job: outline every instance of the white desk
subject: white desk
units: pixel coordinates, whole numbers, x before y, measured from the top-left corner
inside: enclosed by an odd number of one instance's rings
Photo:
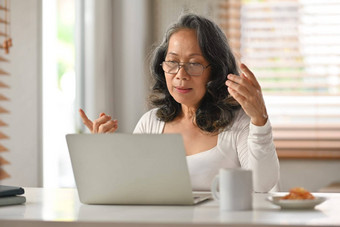
[[[265,200],[267,194],[254,194],[254,209],[251,211],[227,212],[220,212],[217,201],[209,201],[196,206],[111,206],[85,205],[80,203],[75,189],[57,189],[25,188],[25,195],[28,202],[24,205],[20,205],[0,207],[0,227],[5,227],[9,226],[13,227],[20,226],[30,227],[49,226],[97,226],[101,227],[108,226],[139,226],[143,227],[148,226],[208,226],[212,227],[217,226],[284,226],[288,225],[293,226],[340,226],[340,193],[325,193],[320,195],[328,197],[328,200],[318,206],[313,210],[303,210],[299,211],[283,210]]]

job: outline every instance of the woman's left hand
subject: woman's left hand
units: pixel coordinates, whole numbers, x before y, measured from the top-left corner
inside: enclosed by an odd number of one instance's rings
[[[229,92],[232,97],[239,102],[243,109],[246,113],[251,119],[252,124],[259,126],[264,126],[268,118],[265,104],[260,86],[254,75],[248,68],[245,64],[241,64],[240,68],[242,72],[240,76],[235,75],[233,74],[229,74],[226,83]]]

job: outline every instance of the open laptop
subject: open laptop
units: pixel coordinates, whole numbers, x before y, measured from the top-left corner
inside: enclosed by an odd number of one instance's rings
[[[181,135],[177,134],[130,134],[115,133],[111,134],[70,134],[66,135],[71,161],[79,196],[81,202],[87,204],[148,204],[171,205],[192,205],[210,198],[210,196],[193,196],[189,173],[186,160],[186,156],[183,141]]]

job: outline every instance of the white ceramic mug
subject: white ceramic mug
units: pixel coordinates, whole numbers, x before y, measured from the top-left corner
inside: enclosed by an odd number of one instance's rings
[[[213,194],[214,199],[219,200],[220,206],[220,210],[252,210],[252,196],[253,190],[252,171],[238,168],[234,169],[225,169],[221,168],[218,174],[214,179],[211,186],[212,196]],[[219,192],[217,191],[219,186]]]

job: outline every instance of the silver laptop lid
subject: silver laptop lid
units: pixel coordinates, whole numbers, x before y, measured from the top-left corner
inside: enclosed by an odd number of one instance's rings
[[[183,142],[181,135],[175,134],[129,134],[116,133],[112,134],[70,134],[66,136],[74,174],[81,203],[94,204],[193,204],[192,190],[186,161],[186,157]]]

